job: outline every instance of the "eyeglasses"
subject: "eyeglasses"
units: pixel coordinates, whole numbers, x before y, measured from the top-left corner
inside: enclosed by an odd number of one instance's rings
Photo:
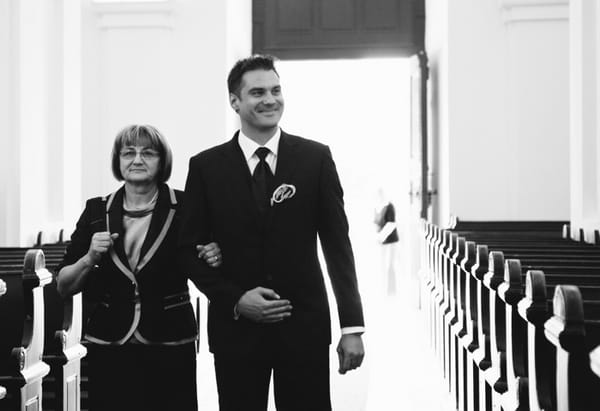
[[[125,160],[134,160],[139,153],[141,159],[145,161],[153,160],[159,157],[159,153],[156,150],[148,149],[137,150],[133,149],[125,149],[120,152],[120,157]]]

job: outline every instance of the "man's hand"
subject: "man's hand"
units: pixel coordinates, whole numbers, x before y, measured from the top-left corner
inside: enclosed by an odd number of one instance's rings
[[[198,252],[198,258],[203,259],[210,267],[215,268],[219,267],[222,263],[222,258],[221,251],[217,243],[213,242],[205,245],[197,245],[196,248]]]
[[[237,306],[237,310],[240,315],[255,322],[262,323],[272,323],[281,321],[290,316],[292,308],[290,300],[280,299],[280,296],[273,290],[261,287],[257,287],[247,291],[239,300]]]
[[[113,246],[114,240],[118,239],[119,233],[114,233],[112,234],[107,231],[103,232],[98,232],[94,233],[91,239],[90,246],[87,254],[93,263],[96,264],[100,261],[102,255],[109,251],[109,249]]]
[[[344,374],[348,371],[358,368],[362,363],[364,356],[364,348],[361,336],[358,334],[345,334],[341,336],[337,349],[339,360],[339,373]]]

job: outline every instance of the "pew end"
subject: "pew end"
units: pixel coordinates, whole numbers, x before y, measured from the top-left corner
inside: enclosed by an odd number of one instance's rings
[[[585,410],[594,408],[597,393],[600,388],[600,382],[593,373],[589,358],[591,344],[598,344],[600,324],[598,317],[597,301],[585,305],[580,291],[577,286],[569,285],[561,285],[555,288],[553,303],[554,316],[545,323],[545,332],[548,339],[556,348],[556,407],[557,411],[566,410]],[[588,310],[588,317],[584,317],[584,309],[589,307],[593,310]]]
[[[81,359],[87,351],[80,343],[82,331],[82,303],[80,294],[63,300],[58,294],[53,276],[46,265],[45,245],[44,249],[2,248],[0,255],[0,281],[6,285],[0,289],[5,294],[0,297],[0,322],[11,333],[4,333],[0,341],[0,385],[5,388],[5,397],[0,404],[0,409],[22,410],[31,409],[41,409],[41,400],[45,409],[60,410],[80,410],[80,371]],[[61,260],[65,245],[47,248],[51,266]],[[21,265],[14,264],[21,258]]]
[[[587,394],[600,391],[590,380],[599,379],[592,371],[591,349],[598,347],[597,361],[600,374],[600,250],[597,244],[600,235],[596,232],[584,242],[580,242],[581,234],[564,222],[554,221],[535,222],[463,221],[453,217],[447,230],[429,224],[423,231],[426,256],[423,260],[429,288],[423,295],[429,308],[430,328],[437,354],[442,360],[446,380],[458,411],[502,409],[507,410],[585,410],[598,404]],[[569,284],[576,285],[583,299],[582,334],[578,336],[571,323],[553,312],[555,292]],[[557,402],[556,384],[562,382],[570,398],[567,402]],[[565,365],[560,350],[567,351],[567,375],[560,371]],[[552,331],[557,335],[557,344],[550,342]],[[484,249],[488,258],[481,258]]]
[[[10,349],[10,354],[3,353],[2,361],[6,368],[0,378],[0,383],[7,389],[6,398],[2,401],[10,401],[9,405],[15,409],[41,409],[42,387],[42,379],[49,373],[50,367],[42,359],[44,339],[44,321],[43,288],[52,281],[52,275],[45,267],[45,259],[42,251],[32,249],[25,253],[20,285],[14,271],[4,277],[12,283],[6,286],[17,288],[6,303],[12,308],[17,308],[17,321],[22,321],[22,325],[18,326],[11,342],[17,338],[21,340]],[[14,300],[20,296],[22,300]],[[14,313],[9,311],[9,316]],[[13,291],[9,288],[7,292]]]

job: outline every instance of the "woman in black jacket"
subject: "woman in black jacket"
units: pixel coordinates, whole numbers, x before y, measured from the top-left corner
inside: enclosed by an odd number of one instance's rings
[[[132,125],[123,129],[115,138],[112,155],[112,171],[116,179],[125,182],[121,188],[108,196],[89,199],[77,225],[58,271],[57,285],[60,293],[65,296],[83,292],[85,338],[88,342],[89,380],[90,410],[197,410],[195,342],[197,338],[197,328],[188,288],[186,275],[177,267],[176,254],[182,193],[169,187],[166,183],[171,174],[172,154],[167,142],[158,130],[149,125]],[[220,265],[220,252],[216,244],[212,243],[205,247],[199,246],[199,257],[213,267]]]

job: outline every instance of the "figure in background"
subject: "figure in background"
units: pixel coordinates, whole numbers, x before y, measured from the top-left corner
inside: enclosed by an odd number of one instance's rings
[[[112,154],[112,172],[116,179],[125,183],[119,189],[108,196],[89,199],[72,235],[63,260],[57,269],[57,288],[65,296],[83,292],[84,316],[84,338],[88,341],[89,385],[90,411],[139,410],[197,410],[196,365],[196,351],[197,327],[187,284],[188,279],[175,260],[180,223],[181,192],[166,185],[172,170],[172,154],[166,140],[158,130],[148,125],[133,125],[124,128],[115,138]],[[196,255],[214,266],[220,265],[220,251],[215,243],[198,247]]]
[[[209,297],[208,324],[209,346],[214,355],[220,411],[267,410],[270,378],[273,374],[275,403],[279,411],[331,411],[329,356],[331,337],[330,313],[324,280],[317,252],[317,235],[320,240],[336,300],[342,335],[338,344],[339,372],[343,374],[362,365],[364,351],[361,335],[365,329],[340,181],[329,148],[323,144],[286,133],[278,126],[284,107],[282,90],[273,59],[267,56],[254,56],[237,62],[228,75],[229,104],[240,117],[241,128],[230,141],[202,152],[191,159],[187,178],[181,232],[181,262],[198,288]],[[223,251],[224,263],[218,270],[212,270],[194,256],[194,244],[217,241]]]
[[[396,264],[397,254],[397,247],[399,240],[397,228],[395,208],[392,202],[386,198],[384,190],[380,188],[378,191],[378,198],[379,202],[375,212],[375,223],[377,227],[377,241],[381,244],[382,264],[387,295],[395,295],[397,291]]]

